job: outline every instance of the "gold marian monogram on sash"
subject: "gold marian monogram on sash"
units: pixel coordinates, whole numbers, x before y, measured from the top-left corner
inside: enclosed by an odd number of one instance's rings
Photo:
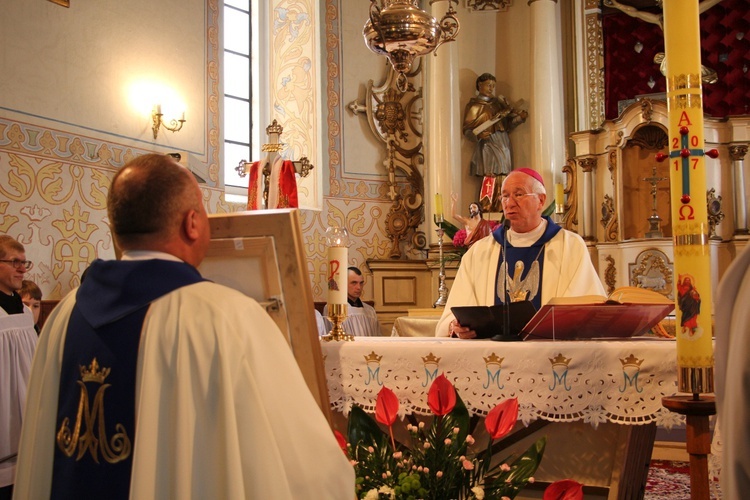
[[[102,367],[101,371],[95,357],[89,367],[80,366],[81,379],[77,383],[81,389],[75,424],[72,430],[68,426],[70,420],[66,417],[63,421],[57,433],[56,440],[59,447],[66,456],[71,457],[78,448],[76,460],[80,460],[89,451],[94,461],[99,464],[99,450],[106,462],[114,464],[129,457],[132,449],[131,442],[126,430],[122,424],[116,424],[117,433],[109,439],[106,434],[104,408],[103,402],[105,390],[112,384],[103,384],[111,369]],[[93,405],[90,405],[86,382],[98,383],[99,387],[94,398]],[[85,432],[81,433],[82,424],[85,424]]]

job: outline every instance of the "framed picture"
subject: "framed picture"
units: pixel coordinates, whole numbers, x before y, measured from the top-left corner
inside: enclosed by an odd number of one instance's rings
[[[331,422],[330,405],[320,344],[314,312],[313,298],[307,268],[298,209],[287,209],[209,215],[212,236],[207,255],[199,269],[203,276],[213,281],[235,289],[253,298],[264,306],[286,338],[311,392],[327,419]]]
[[[66,7],[70,8],[70,0],[49,0],[53,3]]]

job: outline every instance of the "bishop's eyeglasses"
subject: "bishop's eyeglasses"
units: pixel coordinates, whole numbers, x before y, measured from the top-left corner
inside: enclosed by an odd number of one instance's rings
[[[15,269],[19,269],[23,266],[26,270],[30,270],[33,266],[33,262],[28,260],[18,260],[20,259],[4,260],[0,259],[0,262],[11,264]]]
[[[516,192],[518,193],[502,194],[500,197],[502,203],[507,203],[511,197],[514,201],[519,202],[526,196],[536,196],[540,193],[528,193]]]

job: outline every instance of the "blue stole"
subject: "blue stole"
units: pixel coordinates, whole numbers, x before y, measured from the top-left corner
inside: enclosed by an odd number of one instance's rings
[[[510,241],[507,242],[507,255],[505,259],[507,263],[508,271],[508,279],[514,279],[515,263],[521,260],[524,264],[521,280],[525,279],[531,268],[533,261],[538,260],[540,273],[539,284],[539,293],[534,297],[530,297],[529,299],[538,311],[541,307],[541,294],[544,260],[544,245],[554,237],[562,228],[551,220],[550,217],[542,217],[547,220],[547,226],[544,233],[540,237],[531,247],[514,247]],[[497,285],[501,270],[503,261],[503,248],[506,248],[505,240],[506,240],[505,228],[501,224],[493,231],[492,235],[496,242],[500,244],[501,250],[496,269],[495,288],[495,304],[502,304],[506,300],[507,292],[505,297],[500,297],[497,292]]]
[[[140,337],[144,318],[151,302],[179,288],[205,280],[195,268],[186,263],[155,259],[138,261],[94,261],[87,272],[85,280],[77,291],[76,302],[70,316],[66,334],[60,377],[51,499],[83,499],[90,498],[125,499],[129,497],[135,427],[135,386]]]

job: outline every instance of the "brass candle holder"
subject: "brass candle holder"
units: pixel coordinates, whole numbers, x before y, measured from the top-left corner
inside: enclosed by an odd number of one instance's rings
[[[354,337],[346,332],[343,327],[343,323],[347,316],[348,308],[348,304],[328,304],[328,314],[327,319],[331,322],[332,326],[331,330],[325,335],[321,337],[322,340],[327,341],[353,341]]]
[[[443,237],[444,233],[442,217],[436,217],[436,222],[439,226],[436,230],[438,238],[439,260],[440,268],[439,266],[438,285],[438,297],[432,308],[443,307],[447,304],[448,290],[445,281],[446,274],[445,273],[445,262],[443,252]]]

